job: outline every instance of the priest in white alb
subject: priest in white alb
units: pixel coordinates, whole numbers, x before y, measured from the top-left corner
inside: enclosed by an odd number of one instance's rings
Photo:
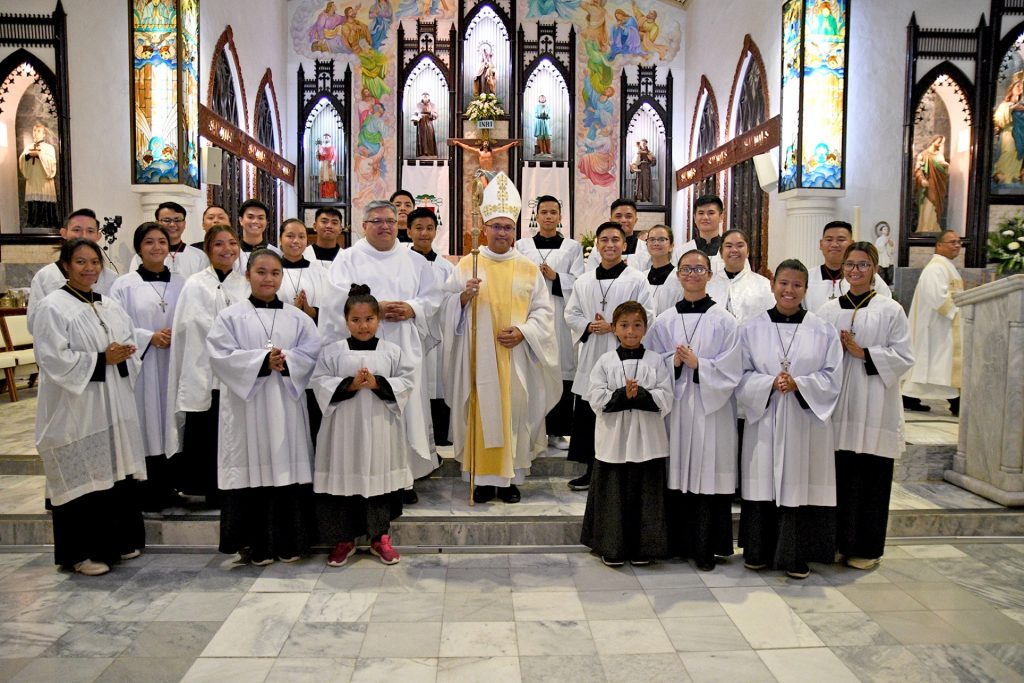
[[[562,385],[551,298],[541,269],[514,248],[516,223],[521,207],[521,197],[509,178],[501,172],[487,185],[480,208],[486,245],[480,248],[474,278],[474,255],[464,256],[444,287],[448,294],[443,310],[446,392],[452,412],[452,431],[456,458],[462,463],[463,473],[475,483],[474,502],[488,502],[497,496],[506,503],[518,502],[521,494],[515,484],[522,483],[534,457],[546,450],[545,416],[561,397]]]
[[[963,291],[963,281],[953,262],[961,250],[960,237],[956,232],[946,230],[938,237],[932,259],[921,272],[909,312],[913,352],[916,362],[904,382],[902,389],[904,407],[914,410],[930,410],[919,399],[948,399],[952,415],[958,415],[962,357],[960,312],[953,300],[954,295]]]

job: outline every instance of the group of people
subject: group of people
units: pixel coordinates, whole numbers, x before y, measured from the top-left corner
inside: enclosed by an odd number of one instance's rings
[[[626,198],[612,203],[608,221],[596,227],[594,252],[585,260],[581,244],[560,234],[561,202],[550,195],[536,199],[537,235],[515,239],[522,199],[508,176],[497,174],[481,199],[484,247],[454,263],[432,250],[438,219],[404,192],[364,207],[361,239],[348,249],[340,245],[342,215],[327,206],[316,211],[314,244],[298,219],[283,222],[277,248],[266,244],[267,208],[252,199],[238,209],[238,233],[220,207],[206,209],[202,250],[181,242],[186,209],[168,202],[135,231],[132,270],[114,281],[103,263],[94,213],[78,210],[65,223],[59,260],[34,279],[29,315],[41,375],[36,435],[53,512],[56,563],[88,575],[109,572],[111,563],[137,556],[144,546],[141,506],[161,508],[181,493],[203,495],[221,508],[220,550],[237,562],[295,561],[318,542],[333,546],[327,564],[343,566],[365,535],[371,552],[387,565],[400,561],[389,537],[390,525],[415,498],[414,482],[437,469],[437,446],[452,443],[475,504],[516,503],[533,458],[553,447],[586,467],[568,486],[588,493],[581,540],[612,566],[675,556],[692,558],[703,571],[733,552],[731,503],[738,491],[742,499],[740,539],[746,565],[807,576],[809,561],[833,561],[838,552],[853,567],[871,568],[883,554],[893,460],[903,448],[900,378],[914,363],[908,319],[877,275],[879,255],[873,244],[853,241],[849,223],[828,223],[820,245],[827,264],[809,271],[800,261],[785,260],[770,281],[749,267],[749,242],[742,230],[721,231],[722,203],[715,195],[696,200],[694,241],[677,245],[668,226],[658,225],[638,240],[636,205]]]

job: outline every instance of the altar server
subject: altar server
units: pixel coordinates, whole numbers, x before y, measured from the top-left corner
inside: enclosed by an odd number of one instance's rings
[[[819,247],[824,258],[824,262],[821,266],[810,270],[804,306],[808,311],[817,312],[826,301],[837,299],[848,291],[849,283],[844,279],[842,267],[843,255],[853,239],[851,224],[845,221],[831,221],[825,225]],[[879,274],[873,280],[873,286],[878,296],[891,299],[891,291]]]
[[[136,270],[118,278],[111,289],[110,298],[118,302],[134,322],[136,341],[140,350],[141,369],[135,384],[136,402],[141,423],[147,470],[147,481],[143,488],[142,501],[146,509],[158,510],[177,501],[165,453],[165,440],[168,378],[174,311],[185,281],[182,276],[171,271],[165,262],[169,246],[169,236],[162,224],[147,222],[136,228],[133,244],[140,263]]]
[[[749,262],[749,241],[747,235],[742,230],[727,230],[721,237],[721,250],[722,268],[715,270],[707,286],[707,294],[741,323],[773,307],[775,302],[770,280],[751,269]]]
[[[428,338],[424,340],[427,350],[424,362],[425,386],[429,400],[433,446],[450,446],[450,410],[444,399],[442,344],[443,323],[439,311],[430,322]],[[412,251],[422,256],[430,263],[437,287],[441,289],[455,268],[454,264],[433,250],[433,244],[437,231],[437,216],[431,209],[420,207],[410,212],[407,218],[409,235],[412,241],[409,245]]]
[[[668,531],[665,510],[666,465],[669,447],[664,418],[672,408],[672,378],[661,354],[643,347],[642,341],[647,330],[647,310],[634,300],[617,305],[613,314],[614,334],[619,343],[617,348],[602,355],[592,370],[587,391],[583,397],[596,414],[596,452],[580,542],[593,549],[607,566],[622,566],[626,560],[639,567],[668,554]]]
[[[343,228],[343,220],[341,212],[333,207],[321,207],[316,210],[314,217],[314,229],[316,233],[316,239],[306,247],[303,256],[311,263],[315,261],[327,269],[342,249],[340,241]]]
[[[59,259],[55,262],[48,264],[35,273],[30,284],[30,294],[27,309],[27,323],[29,332],[34,334],[33,329],[35,314],[38,306],[48,294],[61,288],[67,282],[67,275]],[[83,207],[69,214],[59,232],[63,242],[80,237],[98,243],[101,236],[99,223],[94,211]],[[116,271],[105,266],[100,272],[98,280],[91,289],[102,295],[107,295],[117,276]],[[104,265],[109,265],[109,257],[104,257]]]
[[[281,300],[292,304],[307,314],[316,322],[322,302],[327,295],[328,287],[326,269],[317,261],[307,260],[307,237],[305,225],[299,220],[293,218],[285,221],[281,227],[279,241],[282,255],[283,277],[281,287],[278,295]]]
[[[595,249],[600,255],[600,263],[595,270],[588,271],[577,280],[565,309],[565,320],[573,333],[573,339],[580,348],[572,389],[576,397],[568,460],[587,464],[587,470],[582,476],[567,482],[572,490],[586,490],[589,486],[594,457],[595,415],[588,402],[580,398],[588,393],[591,374],[599,358],[617,346],[610,317],[617,306],[626,301],[637,301],[646,309],[649,320],[654,318],[653,303],[647,281],[641,270],[627,267],[621,256],[627,235],[617,222],[604,222],[595,230]]]
[[[412,394],[414,370],[410,356],[396,345],[377,338],[380,309],[369,288],[362,285],[351,285],[344,309],[350,337],[325,346],[313,374],[312,385],[325,418],[317,443],[313,487],[317,495],[317,515],[322,539],[336,545],[326,561],[329,566],[343,566],[356,549],[356,540],[365,534],[369,539],[371,552],[385,564],[395,564],[401,559],[390,543],[389,524],[402,514],[402,490],[412,484],[403,412]]]
[[[464,255],[444,287],[448,294],[444,307],[444,349],[446,390],[452,411],[452,426],[455,457],[462,465],[464,478],[475,477],[474,502],[485,503],[497,497],[505,503],[517,503],[522,497],[517,485],[523,482],[535,457],[546,450],[542,419],[557,404],[561,391],[558,350],[554,334],[551,299],[539,268],[514,248],[516,224],[522,204],[519,192],[504,173],[498,173],[485,189],[481,206],[486,246],[481,247],[475,269],[473,255]]]
[[[636,204],[633,200],[626,198],[618,198],[611,205],[609,212],[609,221],[619,223],[625,236],[623,249],[621,257],[623,262],[642,273],[650,267],[650,255],[645,241],[641,240],[634,229],[638,220],[638,214]],[[586,270],[591,272],[601,264],[601,255],[595,242],[595,247],[591,252],[586,262]]]
[[[34,349],[41,376],[36,417],[36,446],[42,459],[52,508],[55,564],[91,576],[109,572],[111,563],[138,556],[145,543],[143,522],[130,479],[145,479],[144,449],[133,387],[139,368],[133,323],[119,304],[93,290],[103,266],[103,256],[95,241],[78,238],[63,243],[59,260],[68,282],[38,303]]]
[[[577,241],[564,237],[559,231],[561,223],[561,202],[553,196],[544,195],[536,199],[536,218],[539,233],[532,237],[524,237],[516,242],[516,249],[524,256],[539,266],[552,300],[554,311],[554,332],[559,351],[559,363],[562,375],[562,393],[559,401],[546,417],[545,426],[548,437],[548,446],[565,451],[570,447],[567,438],[571,433],[574,399],[572,391],[572,382],[576,369],[576,349],[572,335],[564,316],[565,306],[576,281],[584,272],[582,247]]]
[[[776,269],[773,286],[777,306],[745,322],[740,329],[744,373],[735,395],[746,416],[741,459],[742,504],[740,534],[745,564],[749,569],[780,568],[793,578],[806,578],[810,572],[807,561],[833,562],[835,547],[835,508],[836,502],[834,436],[831,418],[841,387],[843,352],[838,333],[830,324],[800,307],[807,282],[807,269],[797,260],[784,260]]]
[[[646,339],[650,350],[670,357],[674,373],[674,402],[668,419],[670,447],[668,475],[670,527],[677,530],[673,553],[692,558],[700,571],[714,570],[716,556],[729,556],[733,553],[732,500],[737,487],[737,435],[734,393],[742,375],[742,356],[739,344],[738,326],[732,315],[706,294],[706,285],[711,277],[711,259],[700,250],[691,250],[681,257],[677,273],[684,297],[673,308],[659,315]]]
[[[843,264],[844,275],[850,286],[846,294],[825,304],[818,314],[839,331],[844,353],[842,388],[833,418],[835,433],[837,500],[837,549],[850,567],[868,569],[877,566],[884,551],[894,460],[904,449],[905,442],[899,380],[914,364],[907,318],[901,306],[891,298],[879,297],[873,287],[873,279],[879,267],[879,253],[870,242],[854,242],[847,249]]]
[[[381,311],[380,338],[396,344],[411,357],[416,368],[413,397],[406,409],[406,426],[411,448],[410,466],[415,478],[427,476],[438,466],[438,459],[431,453],[428,420],[429,402],[425,386],[423,362],[425,341],[430,335],[429,325],[439,306],[441,297],[430,263],[396,241],[397,211],[393,205],[384,201],[372,201],[365,206],[363,224],[364,238],[338,255],[330,267],[328,279],[332,286],[328,302],[321,311],[319,325],[327,343],[350,336],[342,312],[351,284],[364,284],[370,287],[379,301]],[[404,502],[416,503],[415,492],[411,490]]]
[[[179,492],[206,496],[208,504],[217,502],[217,443],[220,382],[211,372],[206,338],[217,314],[232,304],[245,300],[249,295],[249,283],[236,268],[240,250],[237,236],[232,228],[222,225],[210,228],[204,236],[204,250],[210,260],[211,266],[188,279],[177,302],[172,328],[171,358],[168,372],[166,445],[165,452],[169,459]]]
[[[164,263],[172,273],[176,274],[185,279],[196,273],[201,271],[210,264],[203,250],[187,244],[181,239],[186,227],[186,209],[176,202],[162,202],[155,211],[155,220],[167,232],[169,243]],[[141,258],[137,252],[130,262],[128,272],[137,271],[141,264]]]
[[[963,291],[963,280],[954,263],[961,247],[959,235],[954,231],[944,231],[937,240],[933,257],[922,271],[915,290],[909,314],[912,340],[916,362],[903,385],[904,405],[912,410],[929,410],[919,399],[948,399],[952,415],[959,415],[959,394],[961,378],[962,346],[960,308],[954,303],[954,296]]]
[[[711,260],[713,271],[719,271],[722,266],[720,253],[723,240],[721,233],[722,222],[724,214],[724,205],[720,196],[713,194],[698,196],[694,203],[693,224],[693,239],[687,242],[680,241],[676,246],[673,259],[676,263],[682,254],[693,249],[697,249],[708,255]]]
[[[679,279],[675,277],[678,258],[674,261],[672,256],[673,252],[674,237],[670,227],[663,225],[657,225],[648,230],[646,242],[651,260],[651,266],[644,273],[650,288],[655,314],[659,315],[663,312],[672,308],[683,296]]]
[[[245,273],[251,288],[251,296],[220,311],[211,328],[208,341],[211,369],[223,386],[219,413],[218,484],[222,497],[220,552],[237,553],[239,560],[249,559],[259,567],[276,560],[293,561],[307,551],[311,540],[308,530],[311,523],[312,443],[309,432],[305,392],[320,352],[320,336],[310,316],[277,298],[283,275],[280,256],[266,249],[251,252]]]

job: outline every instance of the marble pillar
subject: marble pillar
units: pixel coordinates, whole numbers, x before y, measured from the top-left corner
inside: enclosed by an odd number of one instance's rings
[[[837,209],[837,199],[845,195],[845,191],[804,189],[797,189],[780,194],[780,199],[786,203],[786,226],[780,235],[772,235],[773,240],[778,239],[784,244],[780,252],[786,258],[797,258],[810,269],[821,264],[822,260],[819,246],[822,230],[825,224],[836,219]]]
[[[144,220],[149,221],[154,220],[156,208],[163,202],[176,202],[186,209],[187,213],[186,228],[182,238],[187,244],[202,239],[203,234],[201,216],[201,211],[206,209],[205,192],[183,185],[170,184],[150,185],[132,184],[132,189],[138,196]],[[132,231],[137,226],[129,226]],[[131,243],[130,234],[127,241]]]
[[[972,492],[1006,506],[1024,506],[1024,275],[1015,275],[964,292],[955,297],[956,304],[961,307],[963,326],[962,346],[963,350],[959,442],[952,469],[945,472],[944,479]]]

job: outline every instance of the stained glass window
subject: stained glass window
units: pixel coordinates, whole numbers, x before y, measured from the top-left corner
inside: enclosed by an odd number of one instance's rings
[[[278,233],[278,181],[269,173],[261,169],[256,169],[256,197],[269,208],[267,239],[273,244],[277,245]],[[256,119],[256,137],[259,142],[269,149],[277,152],[270,104],[270,100],[265,91],[260,93],[257,104]]]
[[[753,158],[734,166],[731,170],[732,181],[729,208],[729,225],[733,228],[740,229],[747,233],[749,240],[751,266],[755,271],[760,269],[762,258],[761,234],[767,204],[766,195],[760,187]],[[764,96],[764,76],[758,62],[748,53],[748,63],[740,91],[736,111],[736,124],[734,135],[739,135],[752,129],[765,122],[767,118],[767,108]]]
[[[215,113],[238,126],[243,127],[238,115],[238,107],[233,76],[229,65],[227,52],[222,50],[216,58],[212,87],[213,91],[211,107]],[[212,203],[223,207],[234,222],[236,218],[243,194],[242,187],[243,183],[240,159],[224,150],[220,185],[211,185],[213,199]]]

